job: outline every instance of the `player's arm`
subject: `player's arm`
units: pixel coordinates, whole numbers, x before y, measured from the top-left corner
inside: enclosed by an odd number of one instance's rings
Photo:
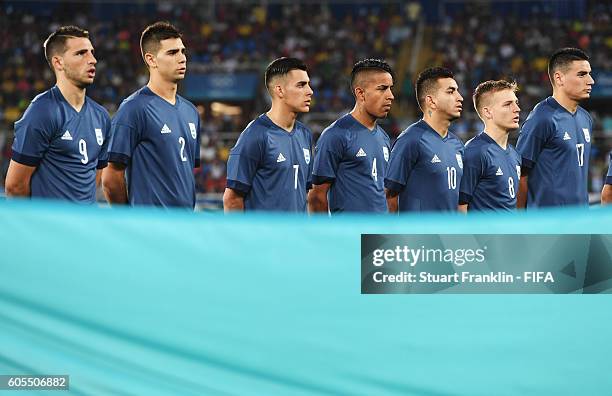
[[[602,205],[606,205],[612,203],[612,185],[606,183],[603,187],[601,194],[601,203]]]
[[[528,187],[528,174],[529,169],[522,167],[521,170],[521,175],[519,181],[519,187],[517,195],[517,208],[522,209],[526,208],[527,201]]]
[[[240,192],[235,190],[231,188],[226,188],[223,197],[223,204],[224,212],[226,213],[238,211],[244,211],[244,197]]]
[[[102,169],[97,169],[96,174],[96,187],[97,189],[101,187],[102,175]]]
[[[327,194],[330,187],[332,183],[321,183],[323,184],[313,185],[307,196],[309,213],[328,212],[328,203]]]
[[[17,162],[11,159],[5,181],[5,192],[7,197],[29,197],[31,193],[30,186],[31,177],[37,167],[33,166],[28,166]]]
[[[468,204],[459,204],[457,210],[461,213],[467,213],[468,211]]]
[[[391,190],[387,188],[385,188],[385,192],[387,203],[388,209],[390,213],[394,213],[398,212],[398,208],[399,192],[394,190]]]
[[[125,173],[126,165],[121,163],[113,162],[109,162],[108,166],[103,169],[101,178],[104,195],[109,204],[126,204],[128,201],[127,189],[125,181]]]

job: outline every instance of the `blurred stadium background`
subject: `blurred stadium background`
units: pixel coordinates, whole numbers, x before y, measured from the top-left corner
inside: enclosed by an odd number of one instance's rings
[[[454,71],[466,104],[462,118],[451,127],[465,142],[482,128],[471,103],[472,90],[479,82],[489,79],[509,78],[519,82],[522,122],[535,103],[550,94],[551,90],[546,71],[547,58],[554,49],[565,46],[580,47],[589,53],[596,83],[590,100],[584,104],[594,118],[595,126],[589,185],[593,202],[598,201],[612,146],[612,2],[603,0],[551,1],[469,1],[445,0],[417,1],[239,1],[121,1],[107,0],[87,2],[61,1],[4,1],[0,3],[0,176],[2,185],[10,159],[14,122],[19,119],[33,97],[51,86],[54,80],[42,54],[42,43],[48,34],[61,24],[75,24],[90,30],[98,61],[96,82],[88,91],[88,95],[106,107],[112,115],[124,98],[147,82],[148,76],[139,52],[139,35],[146,25],[157,20],[169,20],[181,29],[189,52],[187,78],[180,86],[181,94],[196,104],[201,114],[203,129],[201,152],[203,166],[195,172],[199,208],[220,208],[222,192],[225,186],[225,165],[229,150],[247,123],[268,108],[269,101],[262,82],[263,71],[270,61],[281,56],[296,56],[307,61],[315,93],[313,108],[302,119],[317,135],[332,121],[352,108],[353,99],[348,88],[348,76],[354,62],[365,57],[380,57],[390,62],[397,73],[394,92],[396,99],[390,118],[380,122],[392,138],[421,116],[413,92],[414,77],[424,67],[442,64]]]

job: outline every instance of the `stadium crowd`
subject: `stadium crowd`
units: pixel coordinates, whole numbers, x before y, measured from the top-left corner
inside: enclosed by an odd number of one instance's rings
[[[385,58],[395,66],[404,40],[414,40],[418,22],[424,18],[419,2],[349,5],[331,7],[327,4],[275,4],[266,6],[246,3],[219,3],[212,8],[188,3],[142,3],[126,7],[106,3],[104,10],[97,4],[52,3],[42,10],[6,2],[1,5],[0,20],[0,154],[2,181],[7,168],[12,137],[12,123],[19,118],[33,97],[51,86],[54,76],[43,58],[41,42],[57,26],[68,23],[85,27],[90,31],[98,61],[95,85],[87,91],[92,98],[102,104],[113,114],[124,97],[146,83],[147,75],[139,50],[139,35],[143,27],[155,19],[171,20],[183,30],[189,53],[189,72],[255,70],[260,74],[270,60],[285,55],[301,58],[309,65],[312,85],[315,94],[311,111],[339,114],[348,110],[354,101],[348,89],[348,76],[355,61],[367,57]],[[516,79],[521,89],[519,94],[523,121],[533,105],[550,93],[550,86],[546,72],[546,60],[552,49],[565,45],[578,46],[592,55],[592,67],[611,71],[612,57],[606,56],[612,48],[610,32],[612,4],[597,1],[590,3],[586,17],[579,20],[560,20],[550,17],[551,9],[543,7],[527,15],[496,15],[478,5],[466,4],[462,11],[447,14],[427,23],[429,34],[425,36],[424,64],[445,66],[454,70],[464,98],[470,98],[472,89],[481,81],[504,77]],[[254,115],[265,110],[267,104],[263,88],[250,113],[232,117],[207,112],[200,106],[203,129],[201,154],[204,166],[196,172],[196,182],[199,192],[222,192],[225,185],[225,165],[232,142],[223,139],[223,132],[240,132]],[[594,148],[592,164],[592,191],[599,190],[610,144],[600,139]],[[453,130],[465,140],[481,129],[481,124],[469,103],[463,117],[453,125]],[[393,138],[413,120],[393,118],[383,126]],[[414,93],[410,84],[395,88],[396,100],[414,102]],[[594,114],[596,134],[610,123],[610,114]],[[315,133],[320,132],[325,125],[314,123],[311,127]]]

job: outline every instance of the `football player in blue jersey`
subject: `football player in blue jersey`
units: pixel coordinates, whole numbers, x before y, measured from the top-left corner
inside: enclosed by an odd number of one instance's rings
[[[88,32],[76,26],[62,26],[50,35],[44,43],[45,56],[56,77],[56,85],[33,100],[21,119],[15,123],[15,137],[12,148],[12,156],[5,182],[6,197],[36,197],[58,199],[81,203],[95,204],[97,184],[101,170],[107,163],[107,143],[110,131],[110,117],[104,108],[86,96],[86,87],[93,83],[97,63]]]
[[[563,48],[554,52],[549,60],[548,71],[554,94],[536,105],[522,126],[517,145],[517,151],[522,155],[522,165],[520,185],[517,200],[517,207],[577,206],[587,206],[589,202],[587,189],[592,127],[592,120],[588,112],[579,106],[580,102],[589,98],[594,81],[591,75],[590,59],[585,52],[576,48]]]
[[[351,89],[356,101],[352,111],[337,120],[324,130],[316,144],[313,171],[313,187],[309,194],[309,211],[314,212],[367,212],[384,213],[388,211],[384,191],[384,182],[390,150],[390,140],[385,131],[377,124],[377,120],[388,116],[394,97],[392,90],[394,77],[391,67],[384,61],[377,59],[364,59],[354,65],[351,75]]]
[[[520,109],[516,95],[517,85],[508,81],[500,80],[484,82],[478,85],[473,94],[474,107],[484,123],[484,130],[465,144],[463,176],[461,180],[459,198],[459,212],[488,210],[497,211],[511,211],[516,209],[516,193],[519,184],[521,159],[519,154],[508,142],[508,136],[510,132],[519,128],[519,117]]]
[[[186,50],[179,31],[168,22],[157,22],[147,27],[142,33],[140,43],[142,56],[148,68],[150,76],[149,83],[123,101],[112,121],[112,135],[109,145],[109,166],[104,170],[102,183],[107,200],[110,204],[150,205],[164,207],[179,207],[193,209],[195,205],[195,185],[193,169],[199,166],[200,144],[200,123],[199,114],[193,104],[177,94],[178,82],[184,79],[186,71]]]
[[[604,186],[603,186],[601,194],[601,204],[604,205],[612,203],[612,153],[610,153],[610,163],[606,177]]]
[[[390,212],[452,211],[458,210],[459,188],[463,172],[463,142],[449,130],[450,123],[461,116],[463,98],[459,92],[457,83],[450,70],[439,67],[425,69],[418,77],[415,84],[417,101],[423,113],[423,119],[413,124],[400,134],[393,147],[390,157],[389,168],[385,182],[387,200]]]
[[[230,152],[227,165],[227,187],[223,197],[224,211],[260,210],[271,211],[306,212],[306,195],[311,183],[312,161],[311,162],[312,138],[311,131],[296,119],[298,115],[309,111],[313,93],[306,66],[302,61],[295,58],[279,58],[270,63],[265,72],[265,84],[272,100],[271,110],[252,121],[241,134],[236,144]]]

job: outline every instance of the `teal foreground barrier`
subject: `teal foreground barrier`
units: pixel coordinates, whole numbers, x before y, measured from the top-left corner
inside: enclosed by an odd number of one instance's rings
[[[69,374],[70,392],[30,391],[18,394],[132,395],[426,395],[609,395],[612,388],[610,369],[612,322],[612,297],[605,295],[360,295],[360,234],[477,233],[610,233],[612,210],[546,211],[531,214],[488,216],[456,216],[308,218],[282,215],[232,216],[167,212],[155,210],[104,209],[24,202],[0,203],[0,374]]]

